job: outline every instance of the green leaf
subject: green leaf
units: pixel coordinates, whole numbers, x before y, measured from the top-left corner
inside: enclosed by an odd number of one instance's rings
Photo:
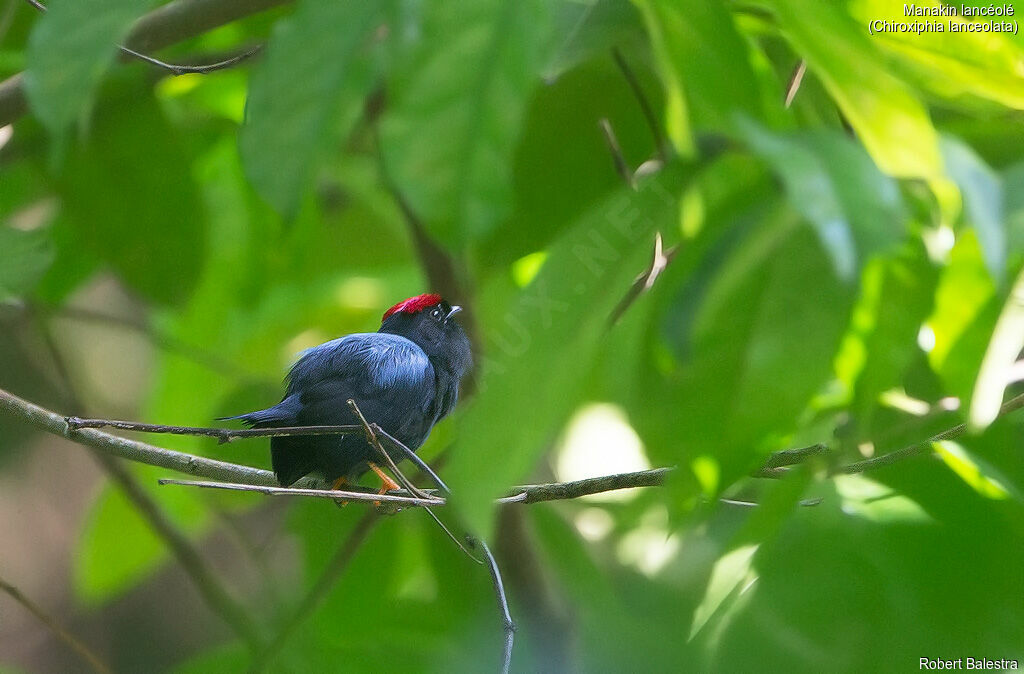
[[[167,557],[167,548],[135,506],[120,489],[108,484],[87,513],[74,559],[73,584],[76,596],[88,605],[100,604],[124,593],[149,576]],[[198,498],[188,494],[175,495],[169,490],[156,486],[156,479],[165,475],[158,469],[140,465],[136,470],[140,482],[174,522],[193,531],[202,530],[209,522],[208,513]]]
[[[978,458],[974,457],[960,444],[950,441],[939,441],[932,444],[936,452],[946,465],[966,483],[979,494],[987,498],[1000,500],[1008,498],[1010,494],[1007,487],[1010,483],[996,474],[995,469],[986,464],[982,464]],[[1018,501],[1023,497],[1019,494],[1014,494]]]
[[[934,346],[929,353],[929,361],[933,370],[939,374],[950,394],[959,397],[963,406],[968,409],[981,365],[1003,302],[986,268],[979,243],[974,230],[966,230],[959,235],[950,255],[950,260],[941,275],[935,298],[935,308],[927,323],[935,336]]]
[[[1003,190],[1000,176],[993,170],[967,145],[952,136],[943,136],[940,143],[947,173],[960,190],[969,223],[974,227],[989,271],[998,284],[1005,278],[1006,255],[1006,234],[1003,213]]]
[[[428,5],[419,43],[409,51],[389,84],[390,105],[381,122],[381,144],[389,173],[431,233],[441,241],[456,248],[487,234],[508,215],[511,201],[510,164],[529,95],[536,82],[549,32],[552,4],[544,0],[483,0],[469,4],[448,0]]]
[[[829,93],[833,97],[875,161],[884,172],[900,177],[925,177],[938,175],[942,168],[936,133],[923,104],[905,84],[891,73],[891,69],[862,27],[845,13],[840,2],[815,0],[771,0],[767,3],[775,12],[781,28],[801,56],[806,59],[811,72],[821,79]]]
[[[671,337],[676,351],[682,359],[672,376],[674,408],[687,411],[677,422],[678,454],[687,457],[708,456],[720,463],[721,485],[729,485],[767,450],[776,449],[813,396],[830,377],[834,357],[849,318],[853,292],[838,279],[809,228],[798,227],[791,214],[765,218],[714,272],[692,318],[686,319],[684,334]],[[684,288],[676,311],[686,318],[690,301]]]
[[[473,530],[485,535],[491,531],[491,500],[526,474],[546,447],[546,442],[570,413],[579,396],[581,380],[590,367],[612,308],[619,302],[650,255],[654,230],[671,228],[678,214],[678,196],[686,171],[673,166],[641,184],[637,192],[625,188],[599,204],[553,245],[541,271],[508,312],[490,319],[485,341],[488,360],[481,364],[483,372],[479,394],[458,421],[459,444],[445,473],[457,502]]]
[[[917,340],[921,327],[932,311],[939,274],[937,268],[930,263],[922,246],[918,242],[900,255],[873,261],[864,272],[860,298],[853,314],[852,324],[835,367],[840,379],[852,389],[852,409],[862,437],[871,437],[872,419],[880,394],[900,385],[904,373],[913,360],[921,355]]]
[[[48,10],[36,23],[30,37],[26,52],[27,68],[25,75],[26,96],[34,113],[55,136],[63,133],[84,107],[115,56],[117,43],[125,35],[133,20],[152,4],[151,0],[56,0],[48,5]]]
[[[23,231],[0,225],[0,248],[3,252],[4,261],[0,266],[0,300],[10,297],[22,296],[29,292],[44,275],[54,260],[55,253],[49,229],[38,229]]]
[[[937,20],[947,28],[942,32],[933,31],[911,32],[887,31],[875,32],[873,39],[891,56],[897,67],[935,93],[952,101],[961,102],[966,94],[1018,109],[1024,109],[1024,80],[1020,76],[1019,65],[1024,59],[1024,49],[1014,42],[1011,33],[953,31],[954,28],[977,22],[960,16],[948,16]],[[874,21],[906,22],[926,19],[907,19],[903,3],[894,3],[887,0],[858,0],[849,3],[850,11],[863,24]],[[940,3],[932,0],[914,2],[915,7],[926,8],[942,7]]]
[[[692,147],[692,139],[688,137],[688,125],[724,131],[731,130],[737,113],[756,118],[761,115],[758,83],[751,66],[746,44],[737,31],[730,13],[719,0],[646,0],[638,3],[643,13],[660,73],[669,97],[669,132],[678,150],[685,155]]]
[[[881,173],[868,156],[859,146],[838,133],[814,133],[798,135],[775,135],[749,122],[740,127],[754,150],[771,164],[784,182],[792,206],[813,224],[841,279],[848,282],[854,279],[859,268],[874,254],[900,240],[905,234],[905,210],[895,181]]]
[[[1024,271],[1021,272],[1011,290],[993,331],[992,336],[985,353],[971,399],[969,418],[972,429],[982,429],[992,423],[997,416],[1003,400],[1004,392],[1010,381],[1009,374],[1024,347]]]
[[[260,193],[277,209],[288,216],[295,215],[301,199],[326,152],[334,147],[343,130],[354,122],[372,82],[367,65],[360,52],[366,48],[370,32],[383,10],[378,2],[324,2],[309,0],[300,2],[292,15],[278,22],[261,60],[253,70],[250,80],[245,122],[239,131],[239,146],[248,177]]]
[[[592,57],[607,56],[607,52],[621,43],[643,34],[643,26],[636,8],[627,0],[594,0],[590,2],[561,2],[555,21],[555,34],[559,36],[554,54],[543,71],[544,80],[551,81]]]
[[[191,161],[177,135],[149,92],[133,82],[101,104],[90,137],[80,146],[73,148],[56,182],[67,224],[75,229],[75,235],[85,248],[108,264],[126,285],[150,299],[167,304],[183,303],[193,290],[204,261],[206,215],[193,179]]]

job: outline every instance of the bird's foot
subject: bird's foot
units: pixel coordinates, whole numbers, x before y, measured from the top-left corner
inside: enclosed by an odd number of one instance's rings
[[[338,490],[347,483],[347,478],[344,476],[338,478],[332,483],[331,488],[333,492]],[[348,505],[349,501],[341,499],[336,499],[335,502],[338,507],[344,507]]]
[[[400,489],[400,485],[392,479],[378,466],[371,462],[368,465],[382,481],[382,485],[378,493],[382,495],[389,491]],[[380,507],[381,503],[380,501],[374,501],[375,507]]]

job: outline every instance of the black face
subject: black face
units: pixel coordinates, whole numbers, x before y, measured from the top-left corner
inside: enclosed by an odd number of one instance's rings
[[[384,320],[379,331],[403,336],[420,346],[431,360],[452,372],[456,377],[461,378],[470,368],[472,361],[469,341],[455,317],[461,311],[461,307],[453,306],[443,300],[437,304],[413,313],[400,312],[393,314]]]

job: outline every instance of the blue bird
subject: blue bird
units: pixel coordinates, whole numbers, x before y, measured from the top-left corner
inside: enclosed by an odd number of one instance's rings
[[[352,398],[368,421],[375,423],[414,451],[426,440],[433,426],[453,410],[458,400],[460,381],[472,366],[470,342],[454,316],[462,310],[434,294],[424,294],[402,301],[384,312],[379,332],[347,335],[304,351],[287,376],[287,389],[281,402],[272,407],[224,419],[238,419],[254,428],[356,424],[360,423],[346,401]],[[271,442],[272,467],[280,484],[286,487],[309,473],[319,474],[336,488],[355,481],[372,468],[384,483],[381,492],[399,487],[375,464],[375,452],[362,434],[272,437]],[[403,457],[389,449],[389,455],[397,462]]]

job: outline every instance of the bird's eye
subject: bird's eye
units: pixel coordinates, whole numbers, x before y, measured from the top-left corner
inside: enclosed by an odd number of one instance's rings
[[[430,316],[436,319],[441,317],[442,313],[440,308],[438,307],[437,307],[432,310]]]

